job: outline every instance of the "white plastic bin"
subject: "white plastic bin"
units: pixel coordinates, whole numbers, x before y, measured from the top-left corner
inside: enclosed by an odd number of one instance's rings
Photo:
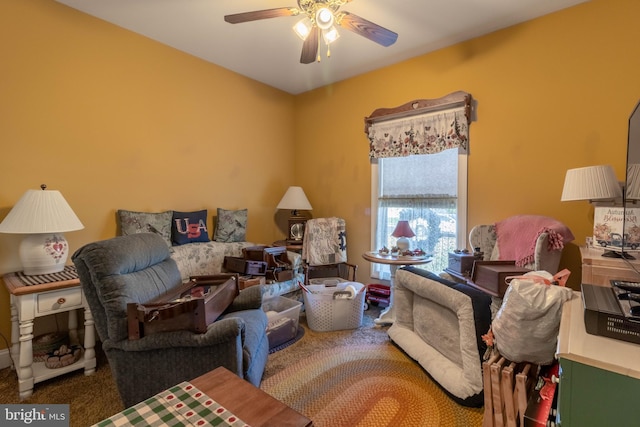
[[[329,277],[327,278],[317,278],[309,279],[309,284],[312,285],[335,286],[341,283],[347,282],[347,280],[337,277]]]
[[[361,326],[363,317],[365,293],[365,287],[362,283],[354,282],[341,282],[334,286],[316,285],[308,285],[307,289],[311,292],[303,292],[307,322],[310,329],[322,332],[349,329],[355,329]]]
[[[266,314],[268,319],[267,334],[269,342],[269,347],[273,348],[295,338],[298,330],[300,310],[303,303],[281,296],[277,296],[263,300],[263,310]]]

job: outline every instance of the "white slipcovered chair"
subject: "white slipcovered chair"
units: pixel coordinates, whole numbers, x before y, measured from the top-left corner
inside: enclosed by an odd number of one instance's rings
[[[314,279],[335,279],[339,281],[356,281],[357,265],[347,262],[346,239],[346,221],[341,218],[332,217],[330,218],[320,218],[308,220],[305,227],[305,234],[303,242],[302,257],[304,261],[305,284],[311,284]]]

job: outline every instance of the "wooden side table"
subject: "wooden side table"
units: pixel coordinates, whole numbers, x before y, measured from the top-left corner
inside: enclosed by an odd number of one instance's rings
[[[425,264],[431,262],[432,258],[425,256],[383,256],[376,252],[366,252],[362,255],[365,260],[374,263],[385,264],[390,266],[390,290],[389,303],[388,307],[383,310],[378,318],[373,321],[377,324],[392,324],[395,320],[395,309],[393,305],[394,284],[395,276],[398,267],[408,265],[414,265]]]
[[[604,251],[588,247],[581,246],[580,249],[582,260],[582,283],[594,285],[610,287],[612,279],[633,281],[636,282],[640,280],[640,274],[636,271],[640,271],[640,260],[628,260],[620,258],[611,258],[602,256]]]
[[[296,244],[291,243],[285,240],[280,240],[272,243],[272,246],[276,247],[285,246],[288,251],[291,251],[301,253],[302,251],[302,247],[303,247],[302,243]]]
[[[74,267],[69,266],[59,275],[23,276],[20,272],[4,274],[3,280],[10,294],[11,314],[11,339],[12,343],[11,354],[17,372],[20,398],[25,399],[32,395],[34,384],[84,367],[85,375],[94,374],[96,365],[94,321],[87,302],[83,293]],[[47,368],[43,362],[33,363],[33,330],[35,318],[65,312],[69,313],[68,325],[71,344],[78,344],[77,321],[76,309],[84,308],[84,352],[80,360],[68,366],[52,369]]]
[[[191,381],[193,385],[231,411],[245,422],[255,427],[281,426],[300,427],[311,427],[313,424],[312,420],[281,402],[250,383],[222,367],[219,367]]]

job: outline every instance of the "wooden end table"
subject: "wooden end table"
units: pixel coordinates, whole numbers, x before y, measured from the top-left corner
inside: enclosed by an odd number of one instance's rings
[[[403,256],[381,255],[377,252],[366,252],[362,255],[365,260],[374,263],[385,264],[390,266],[390,291],[389,304],[387,308],[381,312],[380,316],[373,321],[377,324],[393,324],[395,320],[395,309],[393,304],[394,298],[394,281],[397,268],[401,266],[426,264],[431,262],[433,258],[426,256]]]
[[[280,426],[301,427],[309,427],[313,425],[311,420],[253,385],[247,381],[239,377],[223,367],[219,367],[191,381],[192,384],[232,412],[245,422],[254,427]]]
[[[11,355],[18,375],[19,393],[21,400],[30,397],[33,392],[34,384],[79,369],[84,369],[85,375],[94,374],[96,365],[94,320],[73,267],[66,267],[62,273],[50,275],[25,276],[18,272],[4,274],[3,280],[10,294],[11,316]],[[44,362],[33,362],[33,331],[35,318],[64,312],[68,312],[68,325],[71,344],[78,344],[77,309],[84,309],[84,351],[80,360],[67,366],[53,369],[47,368]],[[55,281],[49,281],[53,276]]]
[[[272,243],[272,246],[276,247],[280,247],[284,246],[289,251],[300,253],[302,252],[302,246],[303,248],[302,242],[298,243],[293,243],[289,241],[285,240],[279,240]]]
[[[311,420],[223,367],[219,367],[193,380],[181,383],[169,388],[94,425],[95,426],[138,426],[143,427],[162,424],[167,426],[188,425],[196,425],[241,426],[245,424],[255,427],[311,427],[313,424]]]

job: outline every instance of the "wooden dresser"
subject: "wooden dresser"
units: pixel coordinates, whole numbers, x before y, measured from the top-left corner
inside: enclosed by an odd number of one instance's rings
[[[582,283],[603,286],[610,286],[610,280],[614,279],[634,281],[640,281],[640,253],[633,252],[637,260],[628,260],[620,258],[611,258],[602,256],[603,251],[582,246],[580,249],[582,260]]]

